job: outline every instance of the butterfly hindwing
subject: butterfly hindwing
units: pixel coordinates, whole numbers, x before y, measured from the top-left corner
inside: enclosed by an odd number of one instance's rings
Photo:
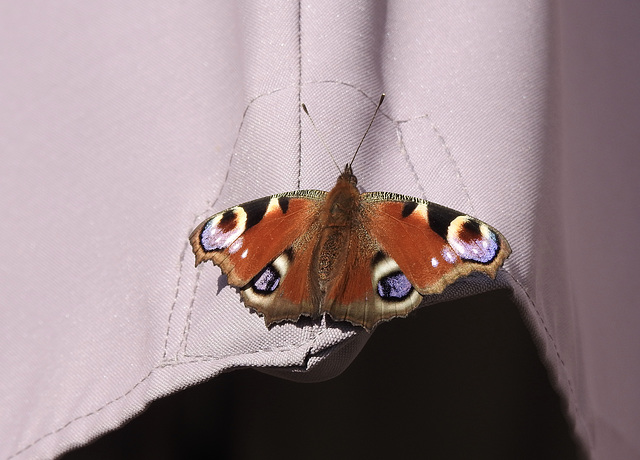
[[[287,320],[296,320],[303,315],[314,317],[318,316],[317,299],[312,298],[316,289],[310,282],[309,274],[312,269],[313,257],[313,251],[319,235],[318,222],[314,222],[289,247],[242,289],[241,294],[246,305],[254,309],[262,315],[267,325]],[[271,280],[271,287],[267,282]]]
[[[352,231],[356,234],[349,239],[353,246],[346,250],[342,273],[338,273],[327,294],[323,311],[327,312],[334,320],[348,321],[371,331],[379,322],[396,317],[405,316],[421,302],[422,298],[402,273],[394,260],[389,257],[361,224],[357,223]]]

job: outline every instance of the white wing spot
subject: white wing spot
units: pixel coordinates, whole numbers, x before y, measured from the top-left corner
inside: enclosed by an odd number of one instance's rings
[[[236,252],[242,248],[243,244],[243,237],[240,237],[234,241],[229,248],[229,253],[232,254],[236,253]]]
[[[456,254],[454,252],[450,247],[446,246],[445,246],[442,251],[442,255],[445,261],[451,264],[455,263],[457,258]]]
[[[432,257],[431,262],[432,267],[434,267],[434,268],[438,266],[439,265],[439,261],[434,257]]]

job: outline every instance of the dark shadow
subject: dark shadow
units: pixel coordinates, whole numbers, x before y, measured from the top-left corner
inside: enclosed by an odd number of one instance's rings
[[[506,291],[498,291],[420,309],[407,319],[391,321],[379,327],[352,366],[340,376],[330,381],[312,384],[293,383],[253,371],[235,371],[153,403],[145,412],[120,429],[64,456],[64,460],[103,459],[186,459],[195,458],[278,459],[428,458],[441,459],[580,459],[557,396],[551,387],[531,339]]]

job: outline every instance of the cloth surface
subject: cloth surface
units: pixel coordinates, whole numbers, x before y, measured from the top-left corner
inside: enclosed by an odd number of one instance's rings
[[[502,287],[512,289],[579,442],[593,458],[639,458],[637,326],[640,315],[633,307],[631,268],[638,250],[625,242],[637,229],[637,158],[624,155],[637,151],[638,91],[628,74],[638,62],[628,58],[638,7],[619,2],[597,21],[600,11],[586,2],[568,2],[553,10],[548,2],[283,2],[112,2],[101,5],[70,1],[50,5],[27,1],[0,7],[0,137],[3,161],[0,185],[1,234],[0,255],[1,338],[6,352],[0,358],[0,455],[4,458],[49,458],[118,426],[153,400],[236,367],[265,367],[296,380],[322,380],[336,375],[348,365],[369,337],[363,330],[328,321],[285,323],[267,330],[262,319],[244,307],[211,264],[195,269],[187,238],[194,225],[212,213],[252,199],[299,188],[330,189],[338,173],[299,105],[305,102],[339,165],[350,160],[382,91],[388,97],[353,167],[363,191],[390,191],[424,198],[471,214],[500,229],[514,250],[496,281],[476,275],[425,301],[424,305]],[[599,81],[615,82],[601,94]]]

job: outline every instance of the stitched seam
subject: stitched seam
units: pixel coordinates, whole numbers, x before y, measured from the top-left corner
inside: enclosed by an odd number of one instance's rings
[[[162,360],[167,359],[168,345],[172,318],[176,307],[183,275],[183,268],[187,252],[190,245],[188,239],[184,244],[179,258],[179,262],[178,277],[177,277],[173,300],[170,309],[167,321],[167,325],[164,342]],[[198,220],[198,216],[196,216],[193,221],[191,227],[194,228]]]
[[[194,284],[194,288],[192,292],[187,314],[187,318],[180,343],[175,356],[175,362],[182,362],[179,356],[181,351],[183,357],[209,357],[213,359],[222,359],[235,356],[243,356],[256,353],[265,352],[271,352],[275,351],[286,352],[298,348],[303,344],[310,341],[314,341],[323,334],[325,330],[315,328],[311,331],[309,339],[304,339],[298,343],[285,346],[281,346],[262,348],[246,353],[231,353],[227,355],[215,356],[217,355],[207,355],[189,354],[186,352],[188,345],[192,314],[194,308],[196,293],[199,288],[202,270],[198,269]]]
[[[197,290],[199,286],[202,270],[200,267],[196,272],[194,285],[188,307],[187,316],[179,346],[177,347],[175,359],[178,361],[180,352],[185,353],[187,347],[188,337],[191,326],[191,319],[196,296],[195,295]]]
[[[417,186],[420,191],[422,198],[427,202],[426,192],[423,187],[414,165],[410,157],[405,144],[402,130],[400,126],[400,122],[395,122],[396,132],[400,146],[401,152],[413,176],[415,182]]]
[[[257,96],[253,98],[248,102],[241,118],[241,121],[237,131],[237,135],[232,148],[232,152],[229,159],[225,176],[218,191],[215,195],[216,197],[214,200],[207,203],[207,208],[197,215],[207,214],[214,209],[228,181],[233,161],[237,153],[237,145],[240,139],[240,132],[241,132],[246,120],[246,115],[249,110],[254,104],[258,100],[271,95],[294,88],[294,86],[285,86]],[[338,81],[333,83],[339,83]]]
[[[316,342],[321,336],[327,332],[326,328],[314,326],[308,339],[303,339],[298,342],[285,345],[268,347],[256,349],[245,353],[241,353],[231,352],[227,354],[216,355],[208,354],[184,354],[183,356],[190,359],[176,360],[176,363],[207,361],[221,360],[241,356],[248,356],[256,354],[277,352],[280,353],[284,353],[294,351],[304,347],[307,344]]]
[[[472,216],[476,214],[475,208],[468,188],[465,181],[463,180],[462,173],[459,166],[452,153],[451,149],[444,136],[440,130],[428,114],[425,114],[405,120],[397,121],[398,125],[423,118],[427,120],[442,146],[445,154],[449,162],[453,168],[459,183],[469,204]]]
[[[475,209],[468,189],[462,177],[461,171],[443,134],[427,114],[417,116],[403,120],[393,120],[381,110],[382,115],[395,123],[398,138],[403,155],[425,200],[427,198],[405,144],[401,124],[424,118],[428,120],[431,128],[438,138],[455,172],[473,213]],[[557,345],[534,301],[524,287],[509,271],[505,270],[526,296],[536,314],[539,321],[545,333],[551,342],[557,359],[561,364],[571,397],[571,405],[581,423],[586,427],[586,423],[577,405],[576,394],[565,363],[561,356]],[[183,355],[197,359],[173,363],[165,363],[156,368],[162,368],[167,366],[224,359],[231,357],[276,351],[285,352],[293,350],[304,344],[314,340],[325,331],[320,329],[309,341],[301,342],[299,346],[279,347],[260,349],[247,353],[236,354],[232,353],[218,357],[211,355]],[[234,143],[226,175],[217,195],[220,196],[228,180],[232,162],[236,154],[236,147],[239,140],[239,136],[246,119],[246,113],[256,100],[291,88],[290,86],[280,88],[257,96],[249,101],[243,113],[242,120],[238,129],[238,135]],[[167,334],[165,338],[165,348],[163,358],[166,357],[170,323],[177,300],[186,251],[189,244],[185,244],[180,259],[179,275],[177,281],[176,291],[168,320]],[[298,102],[301,103],[302,74],[301,33],[301,6],[298,2],[299,12],[299,25],[298,34],[299,46]],[[354,89],[366,98],[371,99],[367,93],[353,84],[337,80],[317,80],[305,82],[308,84],[340,84]],[[300,189],[302,153],[301,149],[301,108],[299,108],[298,115],[299,140],[298,147],[298,181],[297,188]],[[196,289],[195,287],[189,306],[188,317],[179,349],[186,340],[191,320],[191,313],[194,302]],[[82,417],[77,417],[58,429],[46,435],[14,454],[10,458],[24,451],[45,437],[58,432]],[[143,382],[141,381],[130,390],[122,396],[112,401],[112,403],[125,396]],[[212,210],[217,202],[217,197],[206,209]],[[196,280],[196,288],[199,282],[199,271]],[[99,409],[85,416],[97,413]]]
[[[241,132],[246,121],[246,115],[249,110],[254,104],[258,100],[280,92],[295,88],[295,86],[284,86],[263,94],[261,94],[251,99],[244,110],[234,143],[227,167],[225,176],[217,193],[215,194],[216,198],[212,201],[207,203],[207,208],[198,215],[208,214],[214,209],[228,181],[232,163],[237,153],[237,145],[239,141]],[[353,84],[336,80],[313,80],[304,83],[307,84],[339,84],[353,89],[369,100],[373,101],[371,97],[364,91]],[[397,122],[389,117],[382,109],[379,114],[395,123],[403,123],[412,120],[405,120]],[[299,113],[299,120],[300,138],[301,136],[301,119],[302,115],[300,106]],[[297,85],[300,101],[301,95],[302,80]],[[299,175],[301,175],[301,156],[299,157]],[[301,142],[299,142],[299,150],[301,155]]]
[[[563,370],[564,378],[567,383],[570,395],[570,401],[569,403],[573,408],[577,420],[581,422],[587,434],[589,433],[588,427],[582,413],[577,404],[577,397],[573,387],[572,381],[565,363],[561,356],[557,345],[545,322],[543,317],[529,293],[516,277],[507,270],[503,268],[510,277],[520,288],[525,295],[536,314],[539,321],[542,326],[545,333],[550,340],[557,359],[560,363]],[[586,442],[590,445],[591,441],[587,436]]]
[[[236,356],[244,356],[264,352],[271,352],[275,351],[282,352],[287,352],[298,348],[305,343],[314,341],[324,333],[326,329],[320,328],[313,328],[308,339],[304,339],[296,344],[281,346],[262,348],[246,353],[230,353],[226,355],[208,355],[188,354],[186,351],[188,347],[189,334],[191,326],[191,319],[194,308],[196,294],[201,277],[202,270],[197,270],[196,279],[189,304],[187,318],[179,346],[174,359],[177,362],[183,362],[180,358],[181,351],[183,357],[209,357],[212,359],[223,359]]]
[[[7,457],[8,460],[20,454],[29,449],[44,439],[57,433],[63,430],[77,421],[91,416],[98,413],[110,405],[124,398],[136,389],[140,385],[150,377],[157,367],[148,372],[149,373],[123,394],[106,403],[102,406],[86,414],[73,418],[60,427],[45,434],[35,440],[26,446]]]
[[[95,415],[99,413],[113,404],[123,399],[134,391],[138,387],[151,377],[158,369],[162,369],[168,367],[176,367],[181,365],[212,361],[219,361],[225,358],[233,356],[248,356],[262,352],[265,350],[258,350],[247,353],[234,355],[229,355],[223,358],[201,357],[198,359],[180,362],[161,363],[152,368],[143,378],[136,383],[128,390],[119,396],[107,402],[101,406],[85,414],[76,417],[68,421],[58,428],[46,433],[19,450],[7,457],[8,460],[21,454],[34,446],[43,440],[62,431],[74,423],[85,418]],[[314,343],[316,338],[325,333],[321,330],[318,334],[308,340],[301,342],[300,346],[296,347],[292,347],[288,350],[295,350]],[[217,375],[223,371],[239,367],[235,364],[220,369],[215,375]],[[266,365],[264,366],[254,366],[257,367],[271,367]],[[146,401],[146,405],[153,401]],[[138,411],[137,415],[143,411]]]
[[[298,89],[298,166],[297,190],[300,190],[301,186],[302,151],[302,108],[301,106],[302,102],[301,98],[302,84],[302,33],[301,35],[302,27],[302,13],[301,0],[299,0],[298,3],[298,83],[297,81]]]

